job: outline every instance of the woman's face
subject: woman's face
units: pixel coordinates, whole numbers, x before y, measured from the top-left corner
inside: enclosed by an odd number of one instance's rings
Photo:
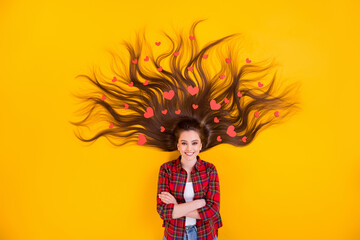
[[[180,135],[179,140],[177,146],[180,153],[183,159],[186,161],[196,160],[196,158],[200,151],[202,147],[202,144],[199,135],[196,131],[192,130],[188,130],[190,131],[183,131]]]

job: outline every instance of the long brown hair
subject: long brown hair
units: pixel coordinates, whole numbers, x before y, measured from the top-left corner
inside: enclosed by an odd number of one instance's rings
[[[91,138],[84,138],[80,133],[76,134],[77,138],[84,142],[93,142],[103,135],[114,145],[121,146],[127,143],[136,142],[141,145],[155,147],[165,151],[174,151],[181,131],[186,130],[197,129],[200,135],[204,151],[222,143],[227,143],[236,146],[245,146],[252,142],[258,133],[268,127],[279,123],[300,109],[297,95],[298,83],[286,87],[281,91],[275,88],[275,82],[278,77],[274,60],[255,61],[245,57],[239,58],[236,53],[236,49],[226,44],[240,34],[230,35],[207,44],[199,49],[195,28],[202,19],[192,24],[189,36],[178,35],[177,41],[166,34],[169,44],[159,42],[151,44],[146,40],[145,35],[138,35],[135,44],[124,42],[129,56],[118,55],[114,52],[110,51],[114,61],[112,66],[113,76],[108,77],[94,70],[92,76],[86,75],[77,75],[89,81],[95,86],[96,91],[75,95],[85,106],[76,112],[83,120],[76,122],[69,122],[79,127],[88,127],[100,123],[99,128]],[[161,45],[165,45],[169,48],[155,58],[152,49]],[[225,54],[221,48],[226,45],[228,50]],[[150,50],[146,56],[146,50]]]

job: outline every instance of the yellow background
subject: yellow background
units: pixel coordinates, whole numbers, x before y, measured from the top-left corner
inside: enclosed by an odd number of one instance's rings
[[[229,2],[187,1],[171,3],[167,1],[19,1],[2,0],[0,4],[0,100],[1,104],[0,119],[1,144],[0,159],[0,240],[62,240],[163,239],[162,221],[156,211],[156,193],[158,172],[161,164],[177,157],[178,152],[168,153],[135,145],[117,148],[102,138],[90,147],[86,147],[74,137],[72,126],[68,123],[77,107],[70,93],[77,89],[76,75],[90,72],[92,65],[107,67],[110,59],[105,49],[115,48],[123,40],[133,40],[137,31],[144,27],[152,41],[163,39],[161,30],[171,33],[182,29],[186,32],[195,20],[207,18],[196,30],[201,44],[237,32],[246,34],[250,53],[275,55],[283,66],[282,74],[284,78],[302,82],[303,111],[285,123],[266,130],[248,147],[238,148],[224,144],[199,155],[205,160],[215,164],[219,174],[221,190],[221,213],[224,226],[219,229],[219,240],[360,240],[360,196],[359,105],[360,1],[233,1]]]

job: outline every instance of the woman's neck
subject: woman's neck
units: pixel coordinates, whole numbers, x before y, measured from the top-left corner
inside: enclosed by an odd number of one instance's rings
[[[195,165],[197,161],[197,158],[194,159],[196,160],[188,161],[186,160],[185,162],[182,158],[181,163],[182,167],[186,170],[191,170]]]

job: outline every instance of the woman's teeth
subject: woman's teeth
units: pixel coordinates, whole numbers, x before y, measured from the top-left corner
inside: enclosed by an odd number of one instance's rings
[[[186,153],[187,156],[189,156],[193,155],[193,153]]]

